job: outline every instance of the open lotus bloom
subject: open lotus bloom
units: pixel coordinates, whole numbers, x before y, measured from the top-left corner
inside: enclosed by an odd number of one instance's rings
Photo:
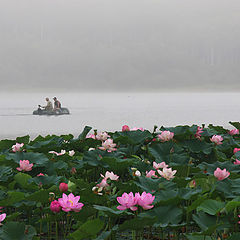
[[[153,202],[155,198],[155,196],[152,196],[152,194],[144,192],[141,195],[138,193],[135,194],[135,198],[137,199],[137,204],[142,207],[142,208],[146,210],[150,209],[154,207],[155,206],[151,205]]]
[[[2,213],[4,214],[0,214],[0,225],[2,225],[2,223],[1,223],[6,217],[6,213]]]
[[[154,167],[157,171],[159,168],[166,168],[169,166],[164,162],[159,163],[153,162],[153,169]]]
[[[168,131],[162,131],[161,134],[157,135],[158,139],[162,142],[170,141],[172,138],[173,140],[174,134],[175,133]]]
[[[137,209],[137,207],[135,206],[137,203],[137,197],[136,199],[132,192],[131,191],[128,195],[125,191],[125,193],[123,193],[121,197],[117,197],[117,201],[122,205],[117,206],[117,209],[121,210],[125,210],[129,208],[130,209],[133,211],[136,211]]]
[[[214,171],[214,175],[218,180],[222,180],[226,178],[230,175],[230,172],[226,171],[226,169],[220,170],[222,169],[218,168]]]
[[[229,131],[229,134],[232,135],[238,135],[239,134],[239,130],[237,129],[233,129]]]
[[[111,137],[106,133],[108,132],[99,132],[99,134],[98,132],[96,136],[95,136],[97,140],[104,141],[105,141],[109,138],[107,137]]]
[[[12,151],[15,152],[21,151],[21,149],[24,145],[24,143],[19,144],[21,143],[16,143],[16,144],[12,146]]]
[[[213,135],[211,139],[209,140],[212,142],[216,144],[217,145],[223,144],[222,143],[223,139],[222,136],[218,135]]]
[[[163,168],[162,172],[161,170],[158,170],[158,173],[163,177],[168,180],[169,180],[175,177],[176,176],[174,176],[177,171],[178,170],[172,170],[172,168]]]
[[[118,150],[114,147],[116,146],[115,142],[114,144],[112,139],[107,139],[106,141],[102,143],[102,147],[99,147],[99,149],[103,150],[107,150],[109,152]]]
[[[28,160],[20,160],[20,167],[16,168],[18,171],[31,171],[32,170],[33,164],[30,164]]]
[[[107,171],[105,174],[105,176],[101,174],[100,173],[101,177],[102,177],[106,179],[108,179],[108,178],[115,181],[118,180],[119,176],[115,174],[111,171],[112,172]]]
[[[59,198],[58,201],[61,206],[63,211],[67,212],[71,211],[78,212],[81,210],[84,205],[83,203],[79,203],[78,201],[80,200],[80,196],[76,196],[76,197],[71,193],[68,195],[67,195],[63,193],[62,198]]]
[[[158,176],[157,176],[155,171],[153,170],[148,171],[150,172],[146,171],[146,177],[149,178],[153,177],[158,178]]]

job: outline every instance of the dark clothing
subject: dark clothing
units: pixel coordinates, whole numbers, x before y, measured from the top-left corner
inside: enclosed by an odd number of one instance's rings
[[[55,101],[54,102],[54,108],[56,109],[60,108],[58,109],[61,109],[61,103],[57,100]]]

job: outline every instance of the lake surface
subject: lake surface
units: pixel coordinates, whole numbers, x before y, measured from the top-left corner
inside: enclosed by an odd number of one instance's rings
[[[222,125],[227,128],[231,129],[230,121],[240,121],[240,93],[60,93],[57,95],[63,106],[69,108],[71,115],[53,116],[42,116],[32,115],[33,110],[37,109],[38,104],[45,105],[45,97],[51,98],[56,95],[53,93],[45,94],[47,93],[1,93],[0,98],[0,139],[9,138],[15,139],[18,136],[29,135],[33,138],[40,134],[44,136],[50,134],[72,134],[77,137],[86,125],[90,126],[101,131],[112,131],[121,130],[122,125],[128,124],[131,127],[142,127],[152,131],[154,125],[160,126],[174,126],[178,125],[207,124]]]

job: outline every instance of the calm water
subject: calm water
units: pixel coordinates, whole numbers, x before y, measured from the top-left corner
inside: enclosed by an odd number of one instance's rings
[[[91,126],[95,129],[111,131],[120,130],[122,125],[126,124],[132,127],[143,127],[152,131],[154,125],[161,126],[173,126],[186,124],[190,125],[194,124],[211,123],[217,125],[222,125],[229,129],[232,128],[228,123],[230,121],[240,121],[240,93],[83,93],[66,93],[57,95],[63,106],[68,107],[71,113],[70,115],[54,116],[40,116],[32,115],[32,111],[36,109],[38,104],[45,105],[45,97],[53,98],[54,94],[45,94],[37,93],[33,94],[25,93],[19,93],[15,94],[0,94],[0,138],[15,138],[18,136],[29,134],[33,138],[40,134],[42,135],[53,134],[66,134],[71,133],[76,136],[82,131],[85,125]]]

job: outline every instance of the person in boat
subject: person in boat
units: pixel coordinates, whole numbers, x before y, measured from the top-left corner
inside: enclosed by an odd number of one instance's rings
[[[49,111],[49,112],[53,111],[53,107],[52,103],[49,99],[48,97],[44,100],[46,100],[47,104],[48,105],[44,106],[39,105],[38,112],[41,112],[43,110]]]
[[[54,102],[54,111],[59,110],[57,111],[61,111],[61,104],[59,100],[55,97],[53,98]]]

